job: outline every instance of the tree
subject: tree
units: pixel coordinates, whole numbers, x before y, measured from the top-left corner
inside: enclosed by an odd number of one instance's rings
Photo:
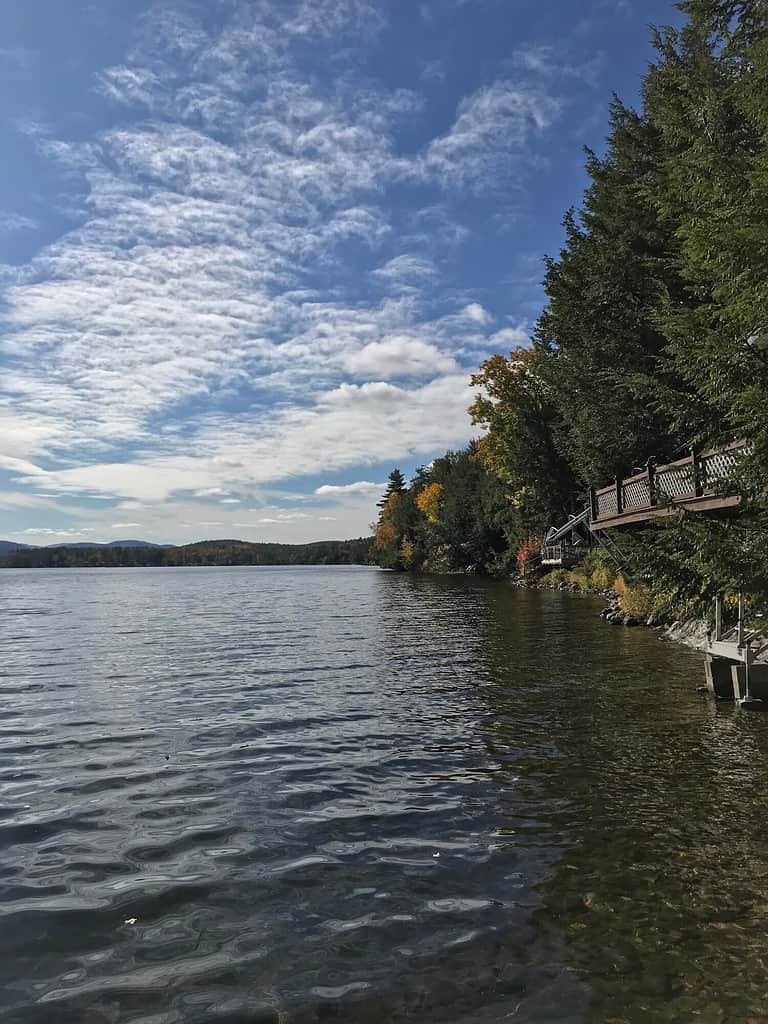
[[[537,530],[541,531],[569,512],[576,487],[572,471],[558,449],[555,440],[558,418],[552,402],[550,389],[540,375],[541,358],[537,350],[521,347],[512,351],[508,358],[498,355],[486,360],[470,381],[483,389],[469,409],[473,423],[487,427],[487,433],[477,444],[477,454],[485,466],[507,485],[509,501],[519,512],[522,535]]]
[[[684,285],[669,256],[678,248],[672,223],[661,221],[649,190],[658,175],[662,138],[653,122],[614,99],[610,111],[610,130],[604,158],[587,149],[586,170],[591,180],[580,212],[568,211],[564,221],[566,239],[558,259],[546,259],[545,288],[549,301],[535,329],[535,343],[541,357],[539,374],[546,383],[559,419],[556,440],[582,484],[600,485],[617,476],[625,475],[650,457],[671,457],[686,441],[685,435],[673,430],[670,412],[660,407],[659,390],[670,391],[679,399],[684,387],[671,366],[666,369],[660,358],[668,342],[658,319],[664,303],[687,301]]]
[[[430,523],[435,524],[439,522],[443,487],[440,483],[435,482],[427,484],[417,495],[416,500],[417,509],[419,509]]]
[[[768,224],[765,213],[768,196],[768,13],[762,3],[684,3],[692,21],[680,32],[669,30],[657,36],[658,59],[645,83],[646,104],[651,109],[663,143],[663,159],[654,188],[650,190],[660,217],[675,226],[678,244],[677,268],[695,304],[666,304],[662,325],[669,339],[669,359],[675,370],[697,396],[700,416],[688,425],[698,441],[709,443],[745,436],[754,443],[753,480],[763,492],[768,474],[768,417],[765,412],[768,389]]]
[[[405,479],[400,469],[394,468],[389,476],[387,489],[382,499],[376,505],[382,510],[386,505],[388,500],[392,494],[403,494],[406,490],[406,484]]]
[[[378,564],[385,568],[399,570],[416,567],[419,552],[414,544],[418,515],[412,494],[405,488],[402,480],[403,490],[398,490],[393,486],[384,499],[374,533],[373,552]],[[392,480],[396,473],[402,478],[398,471],[394,471],[390,478],[391,483],[399,486],[398,482]]]

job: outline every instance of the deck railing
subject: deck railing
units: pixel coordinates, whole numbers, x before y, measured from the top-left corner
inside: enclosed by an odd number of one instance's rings
[[[739,504],[739,495],[725,495],[723,485],[732,476],[742,458],[749,453],[750,448],[745,441],[738,441],[722,449],[698,454],[693,452],[684,459],[657,467],[652,461],[642,473],[591,492],[591,525],[598,527],[638,521],[673,511],[675,505],[693,509],[727,508]]]
[[[584,555],[586,549],[584,545],[574,545],[566,543],[559,543],[552,545],[544,545],[541,550],[541,559],[542,565],[551,565],[565,567],[571,566],[577,563]]]

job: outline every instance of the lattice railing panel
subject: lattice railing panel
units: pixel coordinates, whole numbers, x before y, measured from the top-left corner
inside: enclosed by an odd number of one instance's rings
[[[648,478],[628,482],[624,484],[622,489],[623,497],[623,505],[625,509],[632,508],[643,508],[648,507],[651,503],[650,491]]]
[[[602,518],[617,514],[617,506],[615,489],[610,489],[612,490],[596,494],[598,517]]]
[[[743,457],[749,452],[746,445],[738,448],[715,452],[702,458],[701,463],[702,481],[705,488],[710,489],[716,488],[719,483],[730,478],[734,473]]]
[[[673,498],[694,494],[695,487],[693,469],[691,464],[682,466],[672,467],[657,472],[655,477],[657,490],[661,496],[667,495]]]

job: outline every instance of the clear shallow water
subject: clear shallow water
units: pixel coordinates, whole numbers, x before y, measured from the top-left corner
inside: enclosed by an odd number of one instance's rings
[[[212,1022],[301,1024],[326,1021],[520,1022],[729,1021],[768,1018],[768,970],[762,960],[768,923],[767,718],[713,705],[700,695],[701,656],[661,643],[653,633],[606,627],[597,617],[599,602],[557,593],[517,592],[506,583],[454,578],[411,578],[359,568],[4,571],[0,582],[0,1020],[14,1022]]]

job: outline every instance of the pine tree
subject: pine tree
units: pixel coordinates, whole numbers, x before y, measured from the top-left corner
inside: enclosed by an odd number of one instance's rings
[[[659,310],[670,295],[677,302],[685,301],[682,283],[668,256],[675,249],[674,226],[661,222],[648,189],[658,171],[661,149],[660,134],[648,118],[631,110],[615,98],[611,106],[607,154],[601,159],[587,149],[587,171],[591,179],[580,214],[570,211],[565,219],[566,242],[558,258],[546,260],[545,289],[550,300],[536,327],[536,346],[542,355],[541,374],[547,383],[562,425],[558,433],[559,444],[584,484],[600,485],[653,457],[658,459],[673,455],[685,439],[671,429],[671,415],[659,408],[656,393],[666,339],[659,323]],[[665,386],[677,395],[682,384],[668,373]]]

